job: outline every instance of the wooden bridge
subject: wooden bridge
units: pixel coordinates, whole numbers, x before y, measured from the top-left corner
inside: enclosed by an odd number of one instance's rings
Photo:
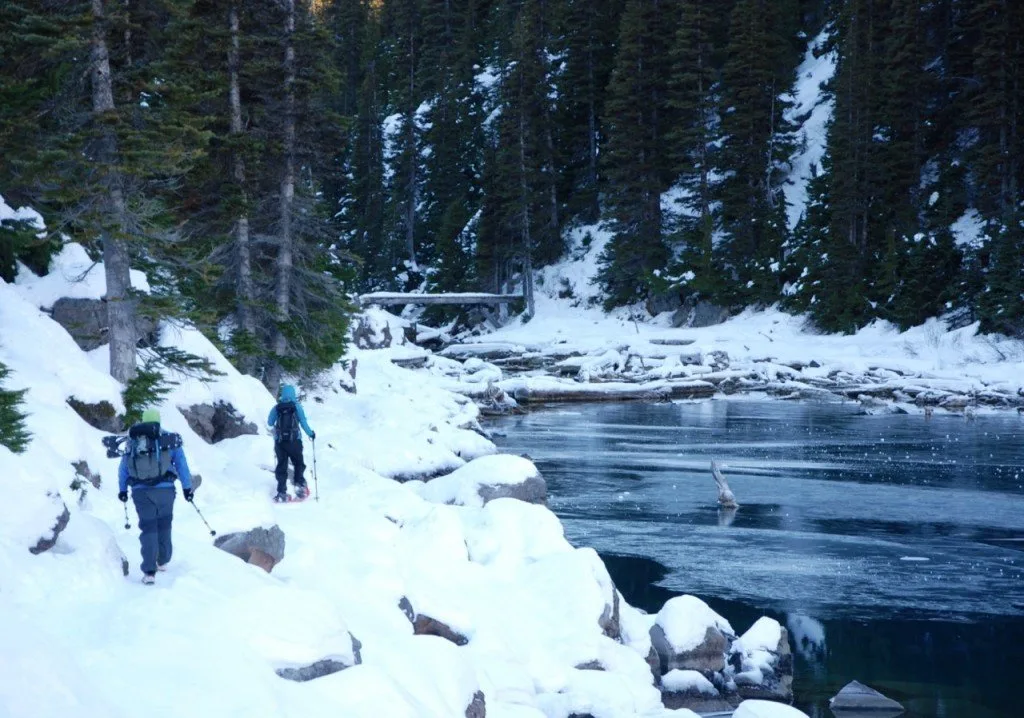
[[[359,295],[359,302],[364,306],[375,304],[381,306],[415,304],[426,305],[496,305],[505,304],[526,299],[522,294],[464,293],[409,293],[387,292],[376,292]]]
[[[522,294],[468,293],[418,293],[376,292],[360,295],[358,299],[360,305],[365,307],[371,305],[388,306],[414,304],[423,305],[491,305],[500,306],[523,300],[526,304],[525,318],[529,321],[534,315],[534,305],[532,287],[532,281],[526,283],[526,291]],[[502,309],[501,318],[507,316]]]

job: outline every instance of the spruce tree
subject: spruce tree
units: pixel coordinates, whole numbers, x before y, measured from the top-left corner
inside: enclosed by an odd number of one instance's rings
[[[630,0],[622,16],[616,60],[607,92],[604,123],[608,133],[604,169],[609,185],[607,204],[614,235],[603,256],[600,280],[607,296],[606,306],[611,307],[646,298],[655,272],[665,268],[669,256],[662,234],[661,193],[666,188],[663,117],[668,55],[663,39],[664,26],[659,3],[651,0]]]
[[[716,106],[720,69],[716,64],[714,40],[724,23],[722,15],[697,0],[681,0],[679,4],[679,21],[671,49],[672,74],[669,89],[669,103],[676,111],[676,121],[667,138],[667,152],[673,160],[674,183],[686,193],[675,210],[682,215],[672,234],[673,251],[680,259],[673,275],[686,277],[684,291],[714,298],[725,289],[725,280],[716,269],[713,242],[716,219],[712,181],[714,141],[718,128]]]
[[[785,203],[781,188],[784,164],[792,150],[785,140],[787,129],[782,118],[787,104],[780,97],[789,85],[791,38],[785,35],[791,28],[785,13],[792,5],[787,2],[773,3],[766,0],[737,0],[731,15],[721,103],[722,132],[725,138],[719,158],[719,168],[724,177],[718,192],[722,207],[722,261],[733,277],[733,289],[719,298],[728,301],[773,301],[779,293],[783,242],[786,236]]]
[[[12,390],[3,387],[11,371],[4,363],[0,361],[0,444],[17,453],[21,453],[27,447],[31,437],[24,424],[26,416],[20,408],[26,389]]]

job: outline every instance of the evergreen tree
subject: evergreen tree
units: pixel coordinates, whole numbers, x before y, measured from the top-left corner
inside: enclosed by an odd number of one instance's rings
[[[720,68],[716,66],[715,39],[724,23],[722,14],[697,0],[681,0],[679,4],[679,21],[671,49],[672,73],[670,86],[669,103],[675,109],[677,119],[668,137],[667,149],[674,162],[674,182],[685,194],[675,211],[681,216],[672,236],[673,248],[680,261],[673,275],[694,278],[685,280],[686,291],[710,297],[718,295],[726,283],[716,268],[713,245],[716,222],[712,181],[713,145],[718,129],[716,105]]]
[[[559,80],[559,115],[556,119],[558,152],[561,165],[559,195],[566,197],[567,213],[570,217],[577,216],[585,223],[595,223],[600,217],[600,199],[602,184],[599,156],[605,137],[603,123],[606,92],[615,57],[616,34],[624,4],[623,0],[568,0],[566,10],[564,60],[564,69]]]
[[[600,280],[607,294],[606,305],[610,307],[629,303],[646,297],[654,274],[666,266],[669,255],[662,236],[661,192],[666,188],[666,159],[662,147],[667,129],[663,124],[668,56],[663,19],[660,12],[665,7],[656,0],[629,0],[622,17],[617,55],[606,98],[605,123],[608,134],[605,168],[609,189],[606,201],[614,233],[603,258]]]
[[[20,408],[26,389],[12,390],[3,387],[10,373],[9,369],[4,363],[0,361],[0,444],[17,453],[24,451],[30,440],[31,436],[26,429],[24,421],[26,417]]]
[[[762,0],[737,0],[730,17],[728,55],[723,71],[722,114],[721,120],[724,145],[719,157],[719,168],[723,177],[718,193],[722,206],[722,260],[733,281],[733,287],[720,298],[747,301],[772,301],[778,296],[783,243],[786,237],[785,204],[781,189],[784,166],[792,149],[784,139],[788,130],[782,118],[787,104],[780,97],[790,84],[792,45],[790,15],[793,11],[793,3]]]

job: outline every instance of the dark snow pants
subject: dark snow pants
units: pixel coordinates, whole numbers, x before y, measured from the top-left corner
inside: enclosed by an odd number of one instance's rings
[[[303,456],[303,448],[301,438],[288,441],[275,442],[275,453],[277,462],[275,472],[278,493],[285,493],[287,488],[287,475],[288,461],[291,460],[294,472],[294,484],[299,487],[306,484],[303,476],[305,467]]]
[[[142,563],[140,568],[144,574],[154,574],[158,566],[168,563],[172,555],[171,529],[175,496],[175,490],[172,486],[171,487],[147,488],[133,490],[132,495],[139,521]]]

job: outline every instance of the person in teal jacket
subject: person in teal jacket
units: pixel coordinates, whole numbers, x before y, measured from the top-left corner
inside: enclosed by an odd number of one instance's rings
[[[193,498],[192,478],[181,444],[181,436],[161,430],[159,411],[149,408],[142,414],[142,422],[133,426],[129,433],[129,449],[122,457],[118,470],[119,488],[118,499],[127,504],[129,485],[139,520],[143,583],[154,584],[156,572],[165,570],[172,556],[171,530],[176,479],[181,482],[185,500],[191,502]]]
[[[281,387],[278,404],[270,410],[267,424],[274,429],[276,466],[277,493],[273,501],[286,502],[290,500],[287,490],[287,471],[289,459],[292,463],[297,498],[303,499],[308,496],[309,490],[303,475],[305,468],[301,435],[303,431],[310,439],[315,440],[316,434],[309,426],[302,406],[298,401],[295,386],[286,384]]]

